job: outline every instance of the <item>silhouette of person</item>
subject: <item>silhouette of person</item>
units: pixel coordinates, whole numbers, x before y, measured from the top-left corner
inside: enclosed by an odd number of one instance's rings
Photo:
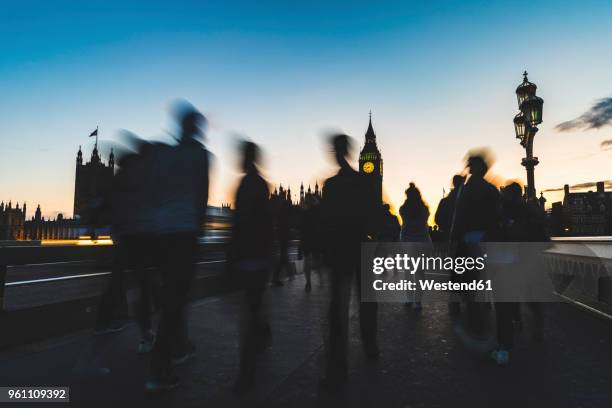
[[[311,280],[311,276],[314,262],[317,255],[320,237],[320,204],[318,198],[313,195],[309,195],[305,198],[304,207],[302,213],[300,229],[301,233],[301,240],[304,262],[304,273],[306,281],[305,291],[310,291],[312,287]]]
[[[450,232],[453,222],[453,217],[455,213],[457,199],[466,179],[461,175],[457,174],[452,179],[453,188],[448,195],[440,200],[435,216],[435,222],[439,228],[439,233],[442,240],[447,241],[450,239]]]
[[[414,183],[410,183],[408,189],[405,190],[406,198],[399,211],[403,221],[401,233],[401,240],[404,242],[419,242],[432,243],[430,232],[427,222],[430,214],[428,206],[423,200],[420,192]],[[410,293],[414,293],[414,307],[416,311],[421,310],[422,306],[421,304],[422,292],[418,283],[416,286],[417,290]],[[424,276],[422,269],[409,276],[415,280],[422,280]]]
[[[292,208],[292,204],[289,196],[286,200],[285,197],[277,197],[275,212],[276,230],[276,234],[279,246],[279,261],[277,266],[274,271],[272,282],[275,286],[283,286],[280,276],[282,270],[288,271],[289,261],[289,253],[288,255],[290,232],[290,227]]]
[[[501,209],[499,190],[483,178],[488,170],[488,166],[483,155],[470,155],[467,160],[470,176],[462,189],[456,204],[454,224],[452,228],[453,241],[457,243],[457,256],[474,256],[480,242],[493,241],[499,238]],[[473,336],[480,338],[484,335],[484,324],[481,311],[481,305],[474,300],[474,293],[465,295],[467,302],[467,318],[468,328]],[[459,279],[467,281],[477,280],[480,276],[478,270],[474,269],[461,275]]]
[[[271,342],[271,331],[262,309],[262,299],[265,289],[271,262],[273,234],[273,222],[269,199],[269,191],[267,181],[260,175],[257,165],[261,151],[255,143],[244,140],[241,147],[243,176],[236,192],[231,247],[233,268],[245,288],[240,311],[240,374],[234,386],[234,392],[241,394],[250,389],[255,382],[257,352],[262,351]]]
[[[205,117],[192,106],[186,103],[177,113],[177,120],[180,127],[180,133],[177,144],[173,146],[159,146],[155,149],[153,161],[155,163],[148,178],[150,185],[151,199],[154,203],[150,216],[156,233],[156,253],[163,282],[163,299],[157,336],[153,349],[151,364],[151,374],[145,386],[146,391],[152,393],[168,390],[178,386],[178,379],[171,371],[172,362],[178,363],[185,361],[195,355],[195,347],[187,338],[186,298],[194,277],[198,238],[205,220],[205,214],[208,198],[209,176],[209,153],[198,139],[203,137],[203,127],[206,123]]]
[[[119,168],[113,179],[112,200],[112,215],[113,229],[112,234],[114,245],[114,257],[109,286],[102,297],[98,311],[95,334],[111,333],[122,330],[124,326],[112,323],[114,312],[122,296],[125,300],[125,270],[131,270],[135,276],[140,290],[140,303],[138,309],[137,318],[142,338],[138,350],[142,353],[150,352],[153,346],[154,336],[152,331],[151,312],[152,279],[146,269],[154,265],[147,252],[153,243],[148,232],[149,226],[143,221],[141,214],[149,202],[143,188],[143,180],[148,176],[148,160],[149,144],[138,139],[138,152],[133,152],[120,157],[118,162]]]
[[[504,188],[501,194],[502,212],[500,241],[513,243],[526,242],[545,242],[549,240],[544,225],[542,210],[537,204],[524,201],[521,187],[518,183],[514,182]],[[509,365],[510,355],[513,346],[514,334],[514,327],[521,324],[520,302],[495,302],[498,348],[491,353],[493,360],[500,365]],[[522,280],[522,273],[531,274],[532,270],[529,265],[522,262],[533,263],[533,257],[527,254],[526,259],[521,259],[524,252],[521,247],[516,249],[509,246],[506,251],[512,251],[515,259],[512,268],[521,268],[517,271],[511,271],[513,284],[517,284],[516,280]],[[543,317],[540,303],[527,302],[534,318],[534,336],[538,341],[541,337]],[[535,283],[528,276],[525,286]]]
[[[380,203],[375,202],[375,198],[363,193],[369,191],[363,177],[350,166],[347,159],[351,143],[347,135],[335,135],[330,141],[339,170],[336,175],[326,180],[323,189],[321,208],[322,226],[322,235],[325,239],[324,249],[331,271],[331,298],[329,312],[329,335],[327,343],[327,368],[325,377],[321,381],[321,386],[330,390],[337,389],[347,380],[348,366],[347,356],[348,350],[349,308],[351,290],[353,281],[357,282],[358,288],[361,284],[360,261],[360,242],[367,241],[373,218],[377,218],[380,212]],[[378,358],[379,352],[376,338],[377,318],[377,304],[373,302],[359,302],[361,336],[365,354],[371,358]],[[362,292],[358,289],[359,297]]]
[[[453,227],[456,216],[457,202],[461,194],[465,181],[465,177],[457,173],[452,179],[452,183],[453,187],[447,196],[440,200],[434,219],[439,228],[437,233],[438,238],[434,241],[450,243],[451,241]],[[449,311],[454,314],[460,313],[460,304],[456,297],[456,293],[452,292],[450,296],[449,307]],[[456,277],[454,272],[450,271],[450,277],[452,281],[456,281]]]
[[[113,178],[108,204],[110,208],[110,218],[112,223],[113,255],[111,273],[107,288],[99,300],[94,331],[96,338],[80,352],[72,371],[78,375],[107,375],[110,371],[104,363],[105,352],[113,340],[104,335],[121,331],[124,327],[122,323],[115,321],[117,309],[121,302],[125,305],[126,298],[125,294],[127,275],[125,271],[129,270],[135,278],[140,290],[140,300],[137,310],[137,320],[141,336],[138,353],[149,353],[153,346],[154,338],[151,321],[151,303],[154,285],[148,268],[154,265],[149,254],[152,243],[150,236],[150,226],[142,216],[150,202],[142,181],[148,176],[148,155],[150,144],[132,136],[131,152],[118,157],[119,169]]]
[[[382,208],[383,215],[382,220],[382,225],[381,232],[379,236],[379,241],[384,242],[395,242],[399,241],[401,229],[397,216],[391,213],[389,204],[384,204]]]
[[[403,222],[401,232],[401,240],[405,242],[431,242],[431,239],[427,222],[430,214],[429,209],[423,200],[420,192],[414,183],[410,183],[409,188],[405,191],[406,199],[400,208],[400,214]]]
[[[470,176],[463,187],[459,198],[456,204],[456,210],[453,231],[456,241],[467,243],[478,242],[495,239],[499,232],[501,207],[500,202],[500,194],[496,187],[483,178],[488,171],[488,166],[484,158],[479,155],[472,155],[467,160]]]

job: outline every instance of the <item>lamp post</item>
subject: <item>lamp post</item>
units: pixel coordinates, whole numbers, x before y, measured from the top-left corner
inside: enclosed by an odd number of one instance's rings
[[[528,201],[533,201],[537,200],[534,179],[534,168],[539,163],[538,158],[533,156],[533,143],[535,135],[539,129],[537,127],[542,121],[543,99],[536,96],[536,85],[528,81],[527,74],[525,70],[523,82],[517,87],[516,91],[518,106],[520,111],[513,119],[516,136],[525,150],[526,154],[521,163],[526,168],[527,176],[527,187],[526,196]]]

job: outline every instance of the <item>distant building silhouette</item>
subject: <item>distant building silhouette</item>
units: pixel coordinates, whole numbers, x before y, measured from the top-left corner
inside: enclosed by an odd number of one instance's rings
[[[381,154],[377,146],[376,139],[376,135],[373,129],[371,117],[371,111],[370,113],[369,124],[365,136],[365,142],[359,157],[359,172],[365,175],[368,181],[368,185],[371,190],[370,193],[380,197],[376,200],[382,205],[382,190],[383,168],[383,162]]]
[[[83,223],[88,223],[92,215],[92,211],[99,209],[103,201],[111,191],[114,172],[114,156],[112,148],[109,155],[108,166],[103,162],[99,153],[97,144],[96,142],[89,162],[84,163],[80,145],[76,160],[75,186],[74,203],[74,218],[79,220]]]
[[[26,204],[24,203],[21,209],[18,202],[14,208],[11,203],[13,202],[9,201],[8,204],[0,203],[0,240],[20,240],[24,239],[24,225],[26,213]]]
[[[542,191],[538,200],[538,203],[541,209],[544,210],[545,210],[545,204],[547,200],[546,199],[543,195]]]
[[[321,191],[319,190],[318,181],[315,182],[315,188],[313,192],[310,185],[309,185],[307,190],[305,192],[303,183],[301,184],[300,189],[300,197],[298,205],[301,207],[304,207],[305,203],[308,199],[312,197],[317,199],[319,202],[321,199]]]
[[[273,202],[278,203],[282,201],[287,201],[293,204],[290,186],[288,189],[284,189],[281,183],[279,187],[279,189],[275,188],[273,192],[272,192],[270,196],[270,200]]]
[[[59,213],[55,219],[46,219],[41,216],[40,206],[38,206],[34,217],[24,222],[24,240],[49,240],[72,239],[77,239],[84,232],[77,220],[69,218],[64,218],[63,214]]]
[[[60,212],[55,219],[45,219],[42,215],[40,205],[38,205],[34,215],[27,221],[26,216],[27,208],[25,202],[21,209],[18,204],[13,208],[11,202],[5,205],[3,201],[0,205],[0,240],[46,240],[69,239],[75,239],[79,237],[81,230],[78,223],[73,219],[66,219]]]
[[[580,192],[570,192],[570,187],[566,184],[564,187],[564,198],[562,203],[560,202],[553,203],[551,211],[551,221],[553,232],[573,236],[581,235],[586,236],[591,236],[612,234],[612,191],[606,192],[604,182],[598,182],[596,185],[596,191]]]

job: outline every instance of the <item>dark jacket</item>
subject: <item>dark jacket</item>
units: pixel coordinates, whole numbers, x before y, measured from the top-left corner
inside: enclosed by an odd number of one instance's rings
[[[441,231],[447,234],[449,233],[452,225],[452,219],[455,209],[456,201],[458,193],[458,189],[453,189],[447,196],[441,199],[437,208],[435,216],[435,222],[438,226]]]
[[[258,260],[267,259],[271,254],[273,232],[272,227],[272,217],[269,202],[269,191],[267,183],[257,172],[250,172],[243,177],[239,185],[236,195],[232,239],[232,257],[234,261],[247,260]]]
[[[326,180],[323,189],[321,208],[321,216],[322,234],[324,241],[324,249],[330,261],[341,260],[348,262],[359,262],[360,243],[368,240],[368,236],[371,232],[371,221],[375,216],[373,206],[372,197],[366,193],[368,190],[362,175],[350,168],[341,168],[336,175]]]
[[[501,209],[500,194],[496,187],[482,178],[478,178],[471,176],[462,189],[456,205],[455,222],[453,229],[453,240],[463,241],[466,233],[473,232],[483,232],[485,240],[494,241],[498,239],[500,231]]]

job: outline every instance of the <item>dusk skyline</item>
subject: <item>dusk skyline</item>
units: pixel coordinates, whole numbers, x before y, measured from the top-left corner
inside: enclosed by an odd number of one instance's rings
[[[215,5],[192,2],[125,4],[106,2],[82,4],[66,2],[25,6],[7,5],[0,22],[0,85],[3,95],[0,105],[0,180],[1,200],[28,203],[28,218],[40,202],[44,216],[72,215],[75,162],[79,144],[88,160],[94,143],[87,135],[99,125],[101,153],[108,160],[107,141],[114,140],[119,129],[129,130],[143,137],[169,141],[173,130],[166,107],[178,97],[189,100],[209,117],[208,147],[216,157],[211,189],[211,205],[229,201],[236,177],[235,135],[244,135],[261,144],[267,156],[265,173],[272,184],[289,186],[296,195],[302,180],[306,187],[324,179],[330,170],[321,136],[331,129],[341,129],[363,145],[370,109],[379,147],[385,160],[384,191],[396,208],[402,203],[408,182],[414,181],[433,210],[454,173],[463,170],[463,157],[470,148],[488,146],[498,160],[491,171],[500,178],[526,180],[520,161],[524,153],[514,135],[512,119],[517,110],[514,91],[526,69],[544,102],[544,120],[535,141],[535,155],[541,159],[534,176],[537,191],[612,179],[609,169],[611,128],[556,127],[580,117],[599,101],[612,95],[612,54],[604,52],[612,32],[609,22],[612,6],[609,2],[590,1],[572,4],[517,2],[498,4],[469,1],[440,3],[436,6],[398,2],[294,5],[280,2],[264,10],[249,2]],[[545,193],[549,204],[562,198],[559,191]]]

